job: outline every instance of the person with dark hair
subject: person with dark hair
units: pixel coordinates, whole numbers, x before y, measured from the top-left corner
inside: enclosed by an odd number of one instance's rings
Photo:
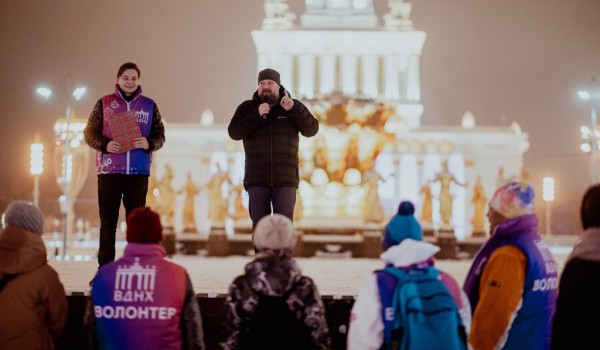
[[[44,216],[39,208],[27,202],[13,202],[6,209],[3,220],[4,227],[0,233],[0,349],[6,350],[43,349],[54,349],[54,341],[62,332],[67,320],[68,308],[65,290],[56,271],[48,265],[46,248],[41,236],[44,228]]]
[[[348,335],[347,348],[359,350],[395,348],[391,345],[402,341],[401,337],[409,337],[410,327],[405,325],[406,332],[401,336],[394,330],[393,319],[402,318],[402,305],[394,308],[394,297],[396,288],[401,288],[403,283],[407,285],[407,280],[398,278],[388,273],[391,268],[411,275],[425,275],[430,273],[446,287],[456,312],[453,316],[461,319],[453,335],[447,330],[438,329],[439,339],[421,339],[434,342],[437,348],[453,349],[455,345],[459,348],[466,348],[466,335],[469,329],[471,320],[471,309],[466,295],[451,275],[435,268],[433,257],[441,248],[422,240],[422,228],[414,216],[414,205],[409,201],[402,201],[399,206],[398,211],[384,228],[383,243],[384,252],[380,256],[386,266],[384,270],[378,270],[364,282],[358,294],[352,309]],[[458,343],[450,344],[452,339],[460,338]],[[431,313],[429,324],[435,324]],[[424,298],[429,297],[423,293]]]
[[[165,259],[165,251],[160,243],[163,237],[160,216],[149,208],[135,208],[127,219],[127,244],[122,258],[105,265],[97,272],[91,291],[91,299],[87,307],[84,325],[89,337],[89,344],[92,349],[157,349],[204,349],[202,322],[199,308],[189,276],[184,268]]]
[[[589,321],[600,313],[600,183],[588,188],[583,198],[580,212],[582,224],[584,230],[581,239],[574,247],[566,262],[565,266],[561,274],[558,297],[552,332],[552,349],[587,349],[598,343],[597,334],[599,322]]]
[[[161,148],[165,141],[164,125],[156,103],[151,99],[143,95],[139,83],[140,71],[135,63],[127,62],[118,69],[115,92],[98,100],[91,113],[84,131],[85,140],[88,145],[97,151],[96,158],[96,168],[98,179],[98,198],[100,222],[100,230],[98,260],[99,267],[115,259],[115,237],[121,201],[124,205],[127,217],[134,208],[145,206],[152,157],[151,153]],[[134,114],[136,120],[131,122],[139,127],[139,133],[135,132],[130,138],[121,138],[122,131],[116,126],[117,120],[125,122]],[[119,134],[119,140],[115,140],[116,134]],[[130,125],[123,123],[130,129]]]
[[[311,137],[317,134],[320,125],[303,103],[290,97],[289,93],[280,83],[280,76],[277,71],[267,68],[258,73],[258,88],[254,93],[252,99],[241,103],[237,108],[228,127],[229,136],[234,140],[243,140],[245,155],[245,173],[243,184],[249,196],[249,214],[254,228],[261,218],[272,213],[283,214],[292,221],[296,199],[296,193],[299,183],[299,133],[306,137]]]
[[[488,214],[491,236],[483,245],[475,257],[465,281],[464,289],[469,297],[473,313],[473,319],[469,342],[473,349],[513,349],[544,350],[550,348],[552,321],[554,315],[558,283],[556,262],[546,244],[541,238],[537,230],[538,221],[534,211],[534,190],[525,182],[512,182],[497,189],[490,200]]]
[[[256,226],[253,237],[253,243],[257,252],[255,259],[246,265],[244,274],[235,278],[229,288],[229,292],[224,304],[225,318],[224,326],[226,339],[220,345],[223,350],[285,349],[290,350],[322,350],[331,348],[331,340],[325,316],[325,310],[316,286],[310,277],[303,276],[295,260],[290,257],[296,242],[296,237],[291,219],[279,214],[273,214],[262,218]]]

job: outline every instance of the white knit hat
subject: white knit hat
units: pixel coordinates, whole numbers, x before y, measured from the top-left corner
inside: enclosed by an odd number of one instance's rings
[[[34,205],[28,202],[13,202],[6,208],[4,220],[5,224],[23,229],[37,234],[42,235],[44,230],[44,217],[42,211]]]
[[[296,242],[296,238],[292,222],[290,219],[283,215],[279,214],[273,214],[260,219],[255,228],[253,236],[253,242],[255,247],[258,251],[269,249],[273,250],[290,249],[290,250],[294,248]]]

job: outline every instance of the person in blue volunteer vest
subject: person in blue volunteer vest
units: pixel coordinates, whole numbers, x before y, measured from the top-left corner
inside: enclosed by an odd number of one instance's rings
[[[199,308],[189,276],[184,268],[165,259],[165,251],[160,243],[162,239],[162,227],[158,213],[147,207],[134,209],[127,219],[126,239],[128,243],[125,248],[123,257],[102,267],[98,271],[91,289],[91,299],[88,303],[84,323],[88,336],[89,344],[92,349],[143,349],[147,350],[184,349],[204,349],[202,322]]]
[[[391,347],[391,325],[388,319],[384,321],[384,314],[388,313],[393,303],[393,292],[398,282],[397,279],[385,278],[385,285],[379,285],[378,273],[374,273],[365,280],[358,294],[352,309],[350,320],[347,344],[347,350],[361,350],[378,349]],[[384,253],[380,256],[386,267],[393,267],[405,271],[423,270],[434,266],[434,256],[441,248],[422,240],[423,235],[421,226],[414,216],[414,205],[409,201],[402,201],[399,206],[397,214],[393,216],[384,229],[383,242]],[[438,279],[445,285],[452,296],[457,307],[465,332],[468,332],[471,320],[471,310],[467,297],[453,277],[443,271],[439,271]],[[464,335],[461,342],[464,346]]]
[[[140,71],[135,63],[127,62],[119,68],[114,93],[103,97],[94,106],[84,131],[85,142],[96,151],[96,168],[98,179],[98,198],[100,221],[100,230],[98,260],[100,266],[115,260],[115,237],[121,201],[124,205],[127,217],[134,208],[145,206],[152,154],[163,146],[165,139],[164,127],[160,113],[156,104],[152,99],[142,95],[142,89],[139,83]],[[142,136],[134,139],[130,147],[125,146],[114,140],[109,125],[109,119],[131,110],[135,112],[136,119]],[[123,151],[131,147],[134,149]]]
[[[488,214],[491,236],[480,249],[474,259],[463,288],[469,297],[473,311],[473,319],[469,342],[473,349],[549,349],[552,323],[556,303],[558,281],[556,263],[551,253],[537,231],[538,220],[534,212],[534,190],[524,182],[512,182],[497,189],[490,201]]]

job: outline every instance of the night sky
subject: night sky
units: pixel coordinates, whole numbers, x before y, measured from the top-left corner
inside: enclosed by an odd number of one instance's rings
[[[67,96],[76,85],[86,85],[89,93],[75,105],[77,118],[87,118],[98,98],[113,91],[119,65],[129,60],[139,64],[144,93],[155,100],[166,122],[197,122],[205,109],[212,108],[217,122],[227,123],[240,102],[250,97],[256,86],[256,55],[250,32],[261,27],[263,0],[155,1],[2,0],[0,4],[0,90],[2,134],[0,138],[0,211],[14,199],[31,199],[33,181],[29,171],[29,147],[37,132],[46,148],[46,170],[42,177],[40,207],[50,215],[59,211],[55,199],[62,191],[55,182],[52,168],[53,134],[52,127],[56,119],[64,116]],[[590,124],[590,106],[577,98],[576,90],[588,87],[592,75],[600,78],[600,0],[515,0],[493,1],[469,0],[439,1],[413,0],[412,19],[416,29],[428,32],[421,59],[421,94],[424,107],[422,125],[459,125],[465,110],[474,113],[477,126],[507,125],[516,120],[528,134],[531,145],[525,156],[525,167],[538,194],[537,207],[539,215],[543,213],[541,186],[543,176],[554,176],[556,180],[556,201],[553,206],[553,230],[558,233],[577,233],[580,229],[577,213],[581,197],[590,182],[589,156],[580,151],[579,125]],[[77,203],[81,210],[97,212],[95,176],[92,168],[87,183]],[[42,83],[57,90],[49,101],[36,98],[35,90]],[[387,1],[373,0],[379,15],[387,11]],[[304,1],[290,0],[290,7],[297,13],[303,10]]]

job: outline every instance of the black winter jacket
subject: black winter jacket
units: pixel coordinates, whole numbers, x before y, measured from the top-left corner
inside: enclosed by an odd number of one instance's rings
[[[245,188],[256,186],[270,186],[279,187],[283,186],[298,187],[299,182],[298,163],[299,133],[306,137],[312,137],[318,132],[319,126],[318,122],[306,107],[299,101],[294,99],[294,106],[287,112],[279,103],[285,92],[285,88],[280,86],[279,94],[281,98],[272,108],[264,120],[259,114],[258,109],[261,102],[257,91],[253,94],[253,98],[240,104],[230,122],[228,129],[229,136],[235,140],[243,140],[245,155],[245,171],[244,184]]]

